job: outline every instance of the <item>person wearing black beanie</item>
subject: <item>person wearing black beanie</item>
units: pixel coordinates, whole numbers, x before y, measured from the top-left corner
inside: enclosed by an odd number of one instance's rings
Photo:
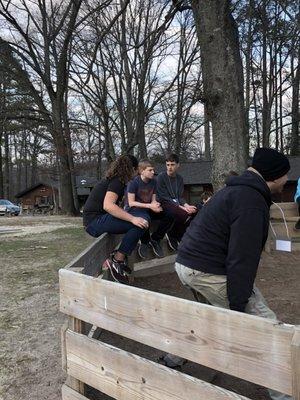
[[[179,245],[175,267],[178,277],[184,285],[189,287],[208,303],[215,306],[277,320],[276,316],[268,306],[264,298],[254,283],[262,251],[268,236],[271,199],[271,193],[281,192],[286,181],[290,165],[288,160],[284,155],[273,149],[260,148],[255,151],[252,164],[241,176],[232,176],[227,179],[226,186],[214,194],[195,217],[186,231]],[[183,360],[173,355],[167,354],[163,359],[165,365],[172,367],[183,364]],[[289,400],[290,396],[269,390],[270,397],[274,400]]]
[[[287,174],[290,169],[290,165],[289,161],[286,156],[274,149],[268,148],[257,148],[254,154],[252,162],[252,168],[259,172],[262,177],[263,177],[265,181],[270,182],[282,177]]]

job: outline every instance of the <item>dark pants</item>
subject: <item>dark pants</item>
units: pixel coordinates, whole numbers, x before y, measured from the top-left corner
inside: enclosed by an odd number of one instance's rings
[[[160,222],[156,230],[152,233],[151,238],[156,241],[162,240],[165,235],[172,227],[174,222],[174,218],[172,216],[168,215],[164,212],[156,213],[151,210],[145,209],[131,208],[128,213],[135,215],[138,213],[138,216],[148,220],[148,221],[157,220]],[[144,234],[141,238],[141,242],[145,244],[149,242],[150,238],[150,232],[148,228],[144,233]]]
[[[164,211],[164,213],[174,220],[174,222],[173,226],[169,232],[168,232],[171,237],[173,237],[179,241],[183,238],[182,237],[190,223],[196,214],[191,214],[193,215],[188,214],[186,211],[179,207],[179,205],[171,201],[163,201],[162,203],[162,207]]]
[[[102,233],[121,234],[125,234],[122,240],[118,250],[122,253],[126,255],[130,255],[136,246],[141,237],[145,234],[145,229],[140,228],[127,221],[120,219],[115,217],[107,213],[96,218],[91,222],[90,222],[86,228],[86,232],[95,237],[99,237]],[[150,222],[150,216],[139,213],[139,209],[134,212],[130,213],[137,217],[142,217]]]

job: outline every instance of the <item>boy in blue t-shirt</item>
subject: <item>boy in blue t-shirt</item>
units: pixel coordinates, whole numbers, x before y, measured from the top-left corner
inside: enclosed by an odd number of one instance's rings
[[[165,214],[162,209],[160,204],[156,199],[156,181],[154,178],[154,167],[149,160],[144,160],[139,163],[139,175],[129,182],[126,189],[125,210],[131,214],[148,220],[159,219],[160,222],[155,232],[153,232],[151,236],[149,230],[147,230],[141,239],[138,248],[138,252],[141,258],[146,258],[148,254],[148,248],[151,247],[155,255],[162,258],[164,255],[160,242],[173,225],[173,218]]]

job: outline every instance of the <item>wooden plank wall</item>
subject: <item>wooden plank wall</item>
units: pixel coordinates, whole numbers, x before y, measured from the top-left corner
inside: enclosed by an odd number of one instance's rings
[[[287,394],[292,394],[291,344],[294,333],[294,327],[258,317],[196,303],[187,300],[148,291],[111,282],[96,279],[66,270],[60,270],[60,311],[79,319],[124,336],[164,351],[169,352],[206,366]]]
[[[67,358],[68,373],[89,385],[114,398],[115,399],[126,400],[138,399],[143,400],[151,400],[155,399],[166,400],[206,399],[213,400],[227,400],[242,399],[247,400],[244,396],[239,395],[192,377],[170,369],[161,365],[125,351],[75,333],[68,330],[66,338],[68,360]],[[72,398],[64,396],[64,400],[76,399],[76,397]]]
[[[77,272],[81,272],[86,275],[95,276],[99,275],[101,268],[102,264],[107,256],[112,252],[116,245],[119,239],[119,235],[110,235],[105,233],[98,238],[87,248],[83,251],[64,268],[74,270]]]

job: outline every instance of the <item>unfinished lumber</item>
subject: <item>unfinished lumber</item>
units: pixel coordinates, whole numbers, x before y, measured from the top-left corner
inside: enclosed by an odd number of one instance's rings
[[[279,205],[277,206],[273,204],[270,209],[270,218],[273,219],[282,219],[282,214],[278,206],[282,209],[284,213],[285,217],[294,217],[298,216],[298,205],[294,202],[289,202],[283,203],[285,202],[277,204]]]
[[[294,326],[277,323],[271,320],[193,302],[187,300],[107,281],[95,279],[66,270],[60,270],[60,311],[98,326],[102,328],[161,350],[166,351],[200,364],[287,394],[292,395],[291,351],[291,343],[294,330]]]
[[[293,399],[296,400],[300,400],[300,328],[299,326],[295,328],[295,332],[292,341],[292,375],[293,395]]]
[[[88,400],[86,397],[64,384],[63,386],[62,384],[62,400]]]
[[[206,399],[215,400],[221,400],[246,399],[245,397],[184,374],[120,349],[107,344],[90,339],[83,335],[68,331],[66,336],[67,342],[68,372],[87,384],[116,399],[123,400],[130,400],[134,399],[143,400],[151,400],[155,399],[166,400]]]
[[[84,383],[77,379],[69,375],[67,376],[67,380],[66,382],[69,387],[73,389],[77,392],[81,394],[84,394]],[[68,321],[68,325],[69,329],[73,331],[78,333],[82,333],[84,330],[83,321],[79,319],[69,316]],[[66,332],[64,336],[64,338],[65,342],[66,340]],[[77,275],[82,276],[82,275],[77,273]],[[68,364],[67,366],[67,372],[68,370]]]
[[[66,372],[67,370],[67,364],[66,347],[66,340],[65,338],[67,329],[69,328],[69,321],[67,318],[61,328],[61,349],[62,367],[63,371]]]
[[[98,238],[65,267],[65,269],[70,269],[79,268],[78,272],[82,272],[86,275],[93,276],[98,276],[101,271],[101,266],[105,259],[113,250],[118,240],[119,235],[110,235],[106,233]]]
[[[176,257],[176,253],[162,258],[155,258],[150,260],[137,263],[133,264],[133,277],[142,277],[153,276],[159,274],[165,273],[174,272],[174,268]]]

